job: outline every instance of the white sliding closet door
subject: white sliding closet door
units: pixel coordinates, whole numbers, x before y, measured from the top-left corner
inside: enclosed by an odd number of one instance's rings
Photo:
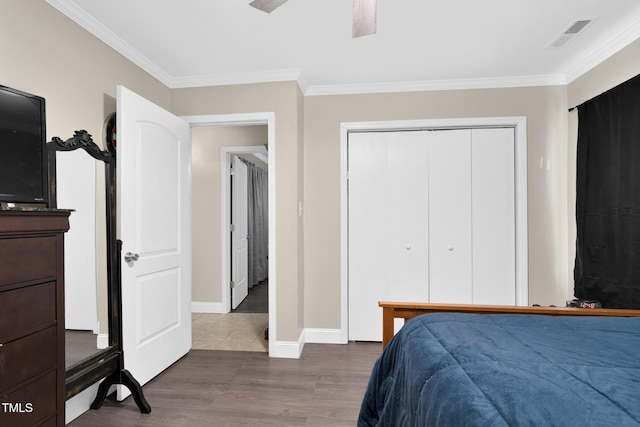
[[[430,155],[429,170],[430,184],[428,188],[429,192],[430,208],[428,214],[430,230],[430,291],[429,302],[450,303],[472,303],[472,246],[471,163],[471,129],[432,131],[428,133]]]
[[[516,305],[515,249],[515,137],[513,128],[469,129],[351,133],[348,142],[348,282],[349,340],[381,341],[381,310],[378,306],[379,301],[462,303]]]
[[[429,133],[430,160],[429,167],[430,184],[429,188],[430,258],[430,291],[429,302],[476,304],[515,305],[515,207],[514,132],[512,128],[487,128],[434,131]]]
[[[473,243],[473,292],[472,303],[479,304],[516,305],[515,266],[515,191],[514,128],[499,128],[497,129],[473,129],[472,134],[472,156],[473,160],[472,175]]]
[[[382,313],[377,304],[379,300],[424,301],[428,299],[428,271],[429,267],[428,246],[428,149],[425,131],[375,132],[350,134],[348,151],[349,181],[349,301],[354,303],[349,305],[349,340],[379,341],[381,336]]]

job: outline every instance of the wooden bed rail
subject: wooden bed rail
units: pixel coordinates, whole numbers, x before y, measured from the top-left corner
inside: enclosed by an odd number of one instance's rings
[[[415,303],[391,302],[378,302],[383,311],[383,349],[390,342],[394,335],[394,318],[409,319],[424,314],[441,312],[456,313],[491,314],[530,314],[560,316],[607,316],[630,317],[640,316],[640,310],[593,308],[595,309],[562,307],[520,306],[483,305],[465,304],[416,303]]]

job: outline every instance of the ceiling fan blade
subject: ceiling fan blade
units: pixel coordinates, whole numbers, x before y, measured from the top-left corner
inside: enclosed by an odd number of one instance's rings
[[[353,15],[352,38],[360,37],[377,33],[376,32],[376,0],[353,0]]]
[[[267,13],[270,13],[277,8],[283,4],[288,0],[255,0],[250,3],[250,7],[251,6]]]

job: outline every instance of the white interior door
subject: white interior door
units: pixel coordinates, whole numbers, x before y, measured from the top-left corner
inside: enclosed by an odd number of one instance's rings
[[[117,153],[118,236],[122,243],[122,302],[123,346],[125,366],[141,384],[145,384],[189,351],[191,344],[191,167],[191,131],[188,123],[119,85],[117,97],[118,144]],[[128,389],[120,386],[118,392],[119,399],[128,395]],[[127,261],[129,253],[135,260]]]
[[[393,133],[384,132],[354,133],[349,135],[348,161],[349,167],[349,340],[380,341],[382,332],[382,313],[377,304],[379,300],[412,301],[426,301],[428,296],[429,247],[428,212],[428,147],[426,143],[426,131],[409,131]]]
[[[248,293],[248,205],[247,182],[247,167],[235,154],[232,158],[232,231],[232,286],[231,291],[232,309],[236,309],[241,302],[247,297]]]

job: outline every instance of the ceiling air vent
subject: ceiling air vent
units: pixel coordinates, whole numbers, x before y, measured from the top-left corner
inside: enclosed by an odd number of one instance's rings
[[[562,32],[547,45],[548,48],[556,48],[560,47],[564,45],[568,42],[591,23],[593,22],[593,19],[576,19],[569,24]]]

